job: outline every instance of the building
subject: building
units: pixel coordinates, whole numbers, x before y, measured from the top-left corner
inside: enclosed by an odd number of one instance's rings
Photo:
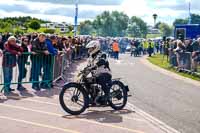
[[[148,26],[148,34],[161,34],[161,33],[159,29],[155,28],[152,26]]]
[[[200,37],[200,24],[178,24],[180,25],[175,25],[174,34],[175,38],[184,39],[186,38],[190,39],[194,39]]]
[[[59,28],[61,33],[65,33],[69,31],[69,27],[68,29],[69,25],[68,24],[64,22],[62,23],[53,22],[51,23],[47,23],[41,24],[41,27],[49,29],[55,29]]]

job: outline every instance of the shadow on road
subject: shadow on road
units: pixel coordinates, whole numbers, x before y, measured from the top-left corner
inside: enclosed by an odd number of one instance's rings
[[[93,120],[97,122],[104,123],[121,123],[123,120],[123,115],[132,113],[136,113],[135,112],[128,110],[124,110],[126,109],[118,111],[113,110],[99,111],[91,110],[87,113],[77,116],[67,115],[63,116],[63,118],[70,119],[80,119]]]

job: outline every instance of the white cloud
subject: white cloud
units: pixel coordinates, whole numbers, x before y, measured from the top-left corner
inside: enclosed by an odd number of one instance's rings
[[[80,15],[79,22],[84,20],[93,18],[98,14],[106,10],[108,11],[112,11],[116,10],[121,11],[125,13],[130,17],[132,16],[136,16],[140,17],[145,20],[148,24],[153,24],[153,21],[152,14],[157,13],[158,15],[158,21],[163,21],[168,23],[172,23],[173,22],[175,18],[184,17],[184,18],[188,16],[187,6],[188,6],[185,0],[120,0],[122,1],[120,5],[118,4],[109,5],[97,4],[92,4],[88,2],[88,0],[86,0],[87,2],[84,4],[80,4],[79,7],[79,13]],[[73,17],[75,9],[74,10],[74,5],[70,4],[64,4],[57,1],[54,4],[52,0],[47,2],[37,2],[29,0],[30,1],[24,0],[0,0],[0,7],[1,5],[5,7],[7,6],[5,5],[15,7],[20,6],[24,6],[28,9],[24,10],[15,10],[15,8],[14,8],[9,12],[2,9],[1,9],[0,13],[0,17],[4,17],[25,16],[30,15],[30,16],[53,21],[66,21],[71,23],[75,22]],[[193,0],[191,6],[195,8],[191,11],[193,12],[200,13],[199,8],[200,4],[199,4],[198,0]],[[29,12],[25,11],[29,9]]]
[[[30,16],[41,19],[45,20],[49,20],[53,22],[65,22],[72,23],[74,22],[74,18],[70,17],[56,15],[52,15],[38,14],[32,14],[19,12],[15,11],[16,12],[10,12],[10,13],[0,10],[0,16],[2,17],[6,17],[10,16],[8,17],[24,16]],[[82,19],[80,19],[80,21],[85,21]]]

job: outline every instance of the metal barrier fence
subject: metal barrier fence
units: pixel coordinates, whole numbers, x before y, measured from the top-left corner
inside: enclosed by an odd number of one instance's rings
[[[56,61],[63,57],[59,55],[57,56],[40,54],[24,53],[22,55],[18,56],[7,53],[5,53],[0,59],[0,63],[3,65],[0,65],[0,86],[1,86],[0,90],[4,90],[6,88],[10,88],[11,85],[17,85],[26,84],[28,83],[33,85],[31,86],[38,86],[42,85],[50,88],[52,83],[61,73],[60,71],[56,73],[56,70],[58,70],[62,69],[62,61],[61,59],[61,63]]]
[[[78,53],[76,50],[64,51],[60,51],[58,55],[55,56],[51,55],[38,54],[28,53],[29,52],[21,54],[23,55],[18,56],[8,53],[4,53],[3,57],[0,57],[0,90],[1,92],[6,89],[10,89],[11,86],[26,84],[32,84],[33,89],[35,85],[37,87],[45,86],[45,88],[49,88],[50,89],[54,83],[60,79],[65,80],[63,75],[66,68],[73,60],[80,59],[86,56],[87,52],[85,48],[81,48]]]
[[[71,55],[66,54],[68,53],[62,52],[62,54],[60,54],[54,57],[53,74],[53,82],[55,82],[59,80],[60,79],[64,80],[65,82],[64,74],[63,76],[65,69],[66,71],[66,68],[69,64],[69,62]]]
[[[198,64],[197,68],[194,68],[193,60],[195,60],[192,57],[192,53],[190,52],[179,52],[173,53],[175,52],[170,52],[169,59],[170,59],[169,62],[170,60],[170,65],[174,67],[177,67],[180,71],[195,75],[199,77],[200,77],[200,62],[197,62]]]

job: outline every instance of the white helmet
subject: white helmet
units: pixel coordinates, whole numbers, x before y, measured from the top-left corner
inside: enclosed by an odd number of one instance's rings
[[[87,49],[89,49],[93,48],[92,51],[89,51],[91,55],[99,51],[100,49],[100,42],[98,41],[90,41],[86,46]]]

